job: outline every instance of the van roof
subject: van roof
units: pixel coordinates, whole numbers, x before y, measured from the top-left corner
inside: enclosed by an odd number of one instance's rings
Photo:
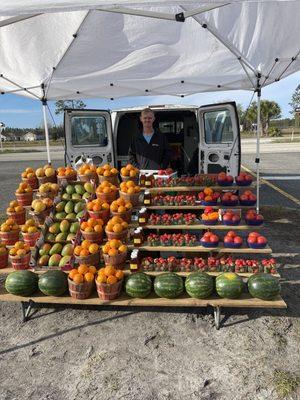
[[[144,109],[145,108],[151,108],[151,109],[156,111],[173,110],[194,110],[199,108],[199,106],[193,105],[181,105],[167,104],[165,105],[148,105],[136,106],[119,109],[112,110],[112,112],[131,112],[140,111]]]

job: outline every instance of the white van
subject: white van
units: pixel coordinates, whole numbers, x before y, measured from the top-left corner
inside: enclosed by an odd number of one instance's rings
[[[241,155],[239,121],[235,102],[221,103],[199,107],[195,106],[163,105],[149,106],[155,113],[154,127],[166,135],[172,149],[171,167],[182,175],[187,173],[187,169],[190,161],[195,152],[197,153],[199,173],[217,173],[224,171],[234,176],[238,175],[240,170],[240,159]],[[131,136],[136,134],[142,126],[139,119],[140,113],[144,107],[127,108],[115,111],[103,110],[82,110],[66,109],[64,116],[65,138],[65,162],[73,165],[82,158],[91,158],[95,164],[110,163],[119,168],[128,162],[128,152]]]

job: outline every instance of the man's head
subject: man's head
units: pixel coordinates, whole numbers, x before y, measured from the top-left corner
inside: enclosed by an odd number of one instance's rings
[[[140,120],[142,122],[144,131],[146,132],[148,131],[152,131],[153,129],[153,125],[155,118],[154,113],[150,108],[146,108],[141,111]]]

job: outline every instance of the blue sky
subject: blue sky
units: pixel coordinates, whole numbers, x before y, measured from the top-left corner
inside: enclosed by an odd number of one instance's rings
[[[203,105],[216,102],[221,102],[226,100],[235,101],[242,104],[245,109],[248,106],[252,93],[245,91],[226,91],[228,92],[205,93],[189,96],[185,98],[179,98],[170,96],[142,97],[123,98],[118,100],[110,101],[112,100],[90,99],[84,100],[88,108],[97,109],[115,109],[138,105],[165,104],[178,104]],[[2,95],[0,98],[0,122],[4,122],[6,126],[25,128],[31,128],[41,126],[42,114],[41,104],[37,101],[14,95]],[[292,95],[296,88],[300,83],[300,71],[286,78],[263,89],[262,94],[262,98],[278,102],[281,107],[283,117],[291,117],[289,103]],[[57,123],[62,123],[62,117],[54,115],[54,102],[50,102],[49,105]]]

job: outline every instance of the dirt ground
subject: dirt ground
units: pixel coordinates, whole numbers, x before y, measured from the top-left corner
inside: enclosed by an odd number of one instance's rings
[[[283,297],[288,305],[288,310],[274,311],[267,310],[227,309],[222,328],[218,331],[214,328],[211,310],[161,310],[157,312],[130,309],[106,310],[63,308],[43,308],[38,310],[28,322],[22,324],[20,304],[0,303],[1,320],[0,331],[1,342],[0,357],[0,400],[20,399],[75,400],[116,400],[275,400],[283,398],[300,399],[299,383],[300,369],[300,286],[299,224],[300,213],[292,210],[266,209],[263,213],[271,220],[265,231],[276,256],[281,265],[282,287]]]

